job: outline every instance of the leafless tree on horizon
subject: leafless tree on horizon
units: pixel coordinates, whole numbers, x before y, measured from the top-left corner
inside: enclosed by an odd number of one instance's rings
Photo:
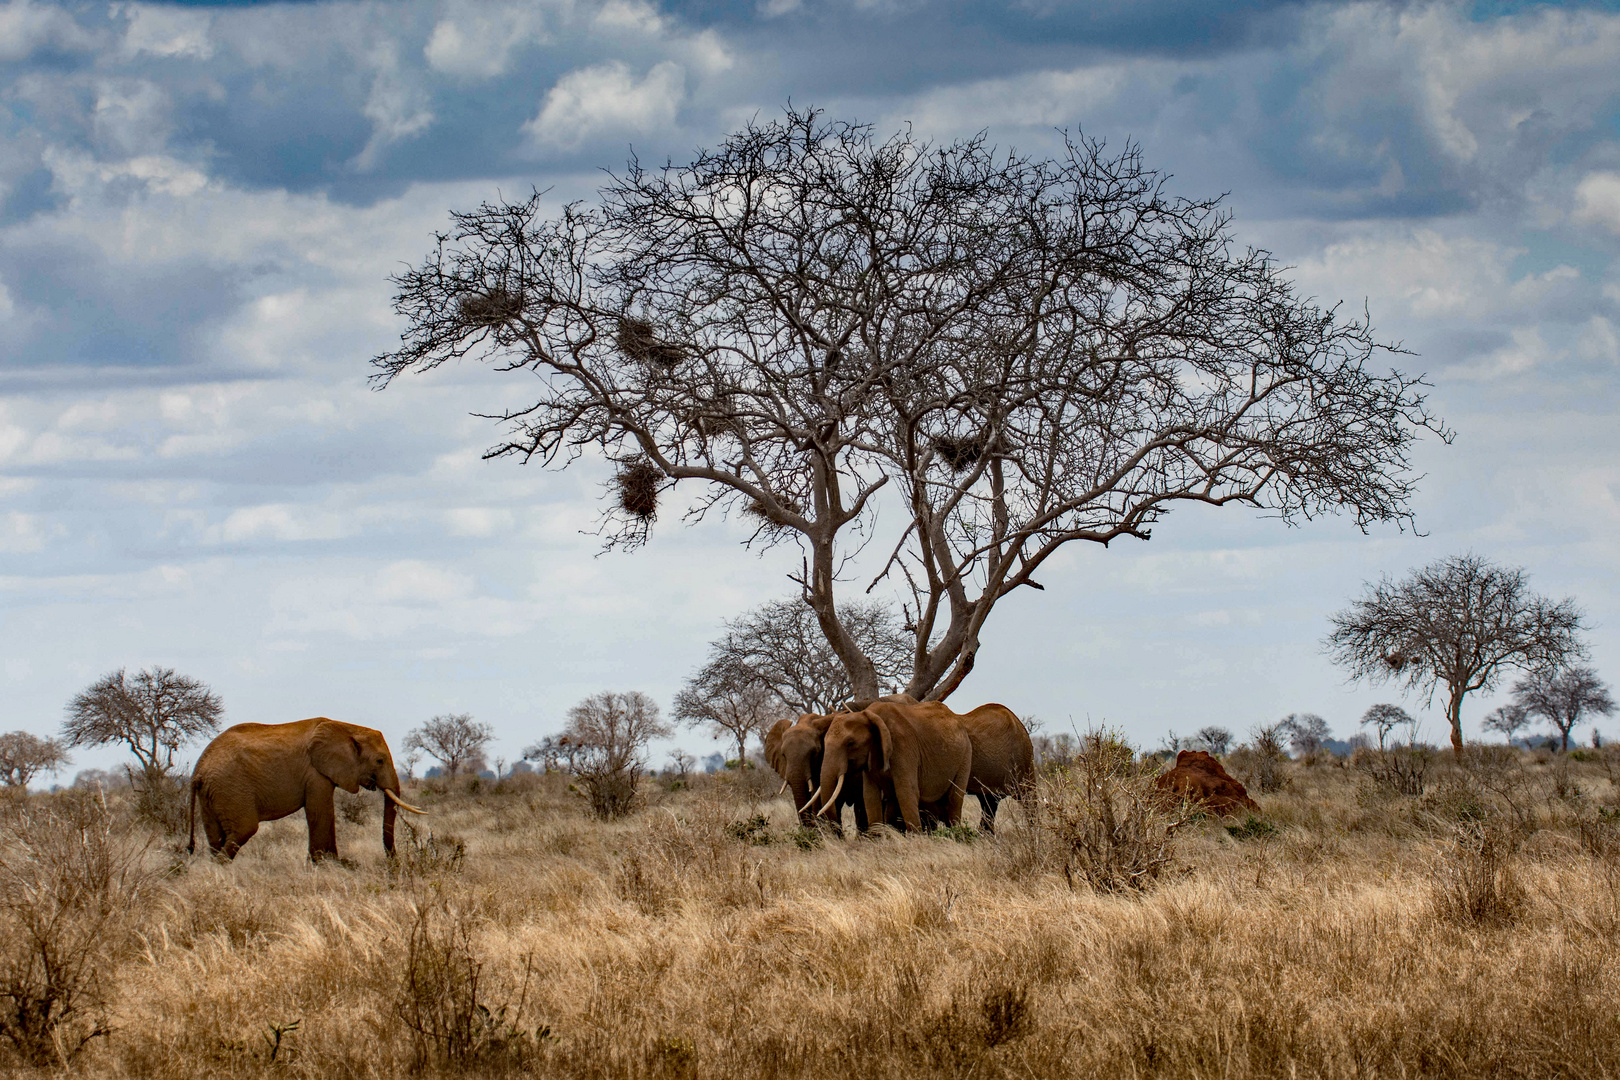
[[[882,693],[877,669],[846,621],[840,592],[855,553],[871,541],[888,553],[870,584],[898,592],[912,636],[905,693],[943,701],[973,669],[983,628],[997,602],[1019,588],[1042,588],[1035,575],[1064,544],[1150,537],[1153,525],[1177,503],[1249,504],[1291,521],[1343,510],[1361,526],[1411,520],[1409,446],[1421,431],[1450,435],[1425,407],[1422,378],[1371,366],[1379,347],[1368,324],[1301,298],[1268,253],[1236,244],[1220,199],[1175,198],[1132,143],[1111,154],[1099,140],[1068,135],[1055,161],[997,150],[984,135],[936,147],[906,129],[881,142],[868,127],[789,108],[782,119],[749,124],[688,164],[647,168],[635,159],[587,203],[543,216],[540,193],[459,213],[423,264],[396,276],[395,309],[409,321],[398,350],[374,358],[376,386],[468,356],[531,375],[526,403],[493,414],[508,432],[487,454],[564,466],[591,452],[618,464],[604,525],[609,545],[645,543],[663,490],[693,480],[702,492],[689,517],[718,509],[751,520],[760,543],[796,542],[804,556],[796,580],[858,698]],[[878,537],[880,503],[898,524]]]
[[[483,767],[485,749],[495,736],[490,725],[474,721],[470,713],[436,715],[406,736],[404,748],[421,751],[439,762],[449,779],[453,781],[463,770],[476,771]]]
[[[1551,724],[1561,737],[1561,751],[1568,751],[1571,731],[1588,713],[1610,716],[1616,711],[1616,705],[1607,687],[1591,667],[1579,666],[1556,671],[1550,670],[1533,671],[1513,686],[1514,703],[1525,709],[1528,714],[1541,716]]]
[[[1495,688],[1506,671],[1557,669],[1587,652],[1580,638],[1583,616],[1571,598],[1553,602],[1530,592],[1523,568],[1504,568],[1470,554],[1448,557],[1417,570],[1398,582],[1385,578],[1368,586],[1363,597],[1332,617],[1333,629],[1324,641],[1334,661],[1348,669],[1352,679],[1379,682],[1404,679],[1407,690],[1420,693],[1429,701],[1440,683],[1447,687],[1447,710],[1454,753],[1462,753],[1461,708],[1467,693]]]
[[[1413,734],[1409,741],[1415,741],[1416,720],[1401,707],[1393,704],[1374,704],[1364,714],[1359,724],[1374,728],[1377,734],[1379,752],[1385,751],[1387,735],[1397,726],[1406,725]]]
[[[200,681],[167,668],[153,667],[128,676],[123,668],[104,676],[70,700],[63,726],[64,739],[68,746],[124,745],[134,754],[147,784],[169,777],[179,748],[194,739],[217,731],[223,712],[222,700]]]
[[[0,783],[13,790],[25,792],[28,785],[35,776],[45,772],[54,772],[72,762],[63,743],[56,739],[42,738],[25,731],[16,731],[0,735]]]

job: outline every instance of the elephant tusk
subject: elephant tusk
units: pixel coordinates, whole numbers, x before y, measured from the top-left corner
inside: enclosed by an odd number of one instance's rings
[[[845,779],[845,775],[841,773],[833,790],[826,803],[826,809],[830,811],[836,811],[837,807],[837,800]]]
[[[785,779],[782,787],[779,791],[777,797],[779,797],[787,792],[788,788],[788,783]]]
[[[822,789],[819,785],[805,805],[800,807],[797,812],[801,814],[817,803]]]
[[[418,808],[410,805],[404,802],[389,789],[382,789],[385,796],[400,808],[412,813],[420,815],[427,815],[427,811]]]

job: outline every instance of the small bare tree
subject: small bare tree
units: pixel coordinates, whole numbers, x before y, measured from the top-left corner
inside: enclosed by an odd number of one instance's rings
[[[56,739],[43,739],[23,730],[0,735],[0,783],[16,792],[25,792],[30,781],[41,772],[53,773],[71,762],[64,745]]]
[[[853,633],[840,592],[851,556],[876,536],[889,553],[868,587],[892,586],[913,628],[905,693],[943,701],[973,669],[986,619],[1067,543],[1150,537],[1153,525],[1178,504],[1252,505],[1290,520],[1343,510],[1362,526],[1410,519],[1409,444],[1425,429],[1450,436],[1425,410],[1422,379],[1373,366],[1379,347],[1367,325],[1301,298],[1268,253],[1237,245],[1219,199],[1178,199],[1132,145],[1112,154],[1098,141],[1074,137],[1052,161],[998,151],[985,136],[935,147],[906,129],[882,141],[869,128],[790,108],[781,120],[748,125],[689,163],[647,169],[634,160],[588,204],[574,203],[545,218],[539,195],[460,212],[421,265],[396,276],[396,311],[408,320],[399,350],[374,358],[376,385],[470,356],[525,375],[538,398],[497,415],[510,429],[489,453],[566,464],[593,450],[618,466],[604,525],[611,543],[645,543],[665,488],[687,482],[700,489],[694,518],[715,509],[743,516],[763,543],[795,542],[804,554],[796,579],[857,699],[883,693],[877,664]]]
[[[487,724],[475,722],[470,713],[437,715],[408,734],[404,744],[406,748],[421,751],[439,762],[448,778],[453,781],[462,770],[482,768],[485,749],[494,736],[492,728]]]
[[[720,657],[705,665],[675,697],[674,718],[687,724],[707,728],[715,739],[729,738],[736,742],[738,769],[747,767],[747,744],[750,737],[763,737],[765,728],[786,710],[782,702],[746,669],[724,657]]]
[[[1415,721],[1402,707],[1392,704],[1375,704],[1368,709],[1360,721],[1361,725],[1372,728],[1376,731],[1380,753],[1385,750],[1387,736],[1396,726],[1405,725],[1411,728],[1415,727]]]
[[[222,700],[200,681],[156,666],[128,676],[123,668],[105,676],[74,697],[68,706],[63,735],[68,746],[125,745],[138,760],[147,791],[156,790],[170,775],[178,749],[195,738],[216,732],[223,712]]]
[[[1220,756],[1226,754],[1231,744],[1233,736],[1229,730],[1218,726],[1208,726],[1199,730],[1194,737],[1193,741],[1211,755]]]
[[[1313,763],[1321,753],[1327,740],[1331,738],[1331,731],[1326,721],[1317,714],[1305,713],[1301,714],[1290,714],[1283,722],[1288,735],[1291,749],[1308,764]]]
[[[1590,667],[1580,666],[1557,671],[1540,670],[1533,672],[1513,686],[1514,701],[1532,715],[1538,715],[1549,721],[1561,736],[1561,750],[1568,751],[1571,730],[1588,714],[1612,715],[1617,707],[1608,688]]]
[[[1500,567],[1472,554],[1447,558],[1415,571],[1397,583],[1387,578],[1369,587],[1362,598],[1332,617],[1333,627],[1325,642],[1335,661],[1349,669],[1352,679],[1380,682],[1404,677],[1408,691],[1422,692],[1429,701],[1438,685],[1445,684],[1453,751],[1462,754],[1461,710],[1467,693],[1494,688],[1507,670],[1558,669],[1586,652],[1580,637],[1583,617],[1571,598],[1553,602],[1530,592],[1523,569]]]
[[[1510,702],[1489,713],[1482,721],[1482,728],[1502,734],[1511,744],[1516,735],[1532,723],[1532,715],[1529,709],[1521,704]]]
[[[653,739],[670,737],[674,731],[661,720],[659,707],[651,697],[638,691],[622,692],[603,692],[590,696],[570,709],[565,734],[574,748],[573,772],[585,787],[593,812],[604,819],[623,816],[631,810],[645,764],[645,749]]]

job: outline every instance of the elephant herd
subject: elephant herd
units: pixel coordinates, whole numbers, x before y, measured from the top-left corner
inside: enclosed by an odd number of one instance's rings
[[[1022,796],[1034,779],[1033,745],[1024,724],[1005,706],[988,704],[961,715],[941,704],[897,695],[849,705],[848,711],[780,720],[765,737],[767,759],[791,791],[804,824],[824,815],[836,823],[845,805],[853,806],[857,825],[863,832],[878,822],[909,831],[959,823],[966,794],[980,798],[983,829],[990,831],[1001,798]],[[188,851],[194,852],[199,809],[208,846],[215,855],[232,858],[263,822],[305,810],[311,859],[336,855],[335,791],[381,790],[385,796],[382,835],[385,852],[393,853],[397,808],[418,814],[425,812],[402,801],[399,777],[381,731],[317,717],[283,725],[239,724],[224,731],[205,748],[195,768],[190,787]]]
[[[974,794],[981,803],[981,827],[992,832],[997,806],[1004,796],[1020,797],[1034,779],[1033,743],[1021,720],[1002,704],[988,704],[959,715],[940,702],[919,702],[902,694],[852,704],[848,711],[831,714],[801,714],[796,721],[780,720],[765,736],[766,758],[791,791],[802,821],[807,824],[823,814],[837,822],[845,805],[853,805],[857,827],[864,832],[871,824],[882,823],[915,832],[935,824],[959,824],[965,795]]]

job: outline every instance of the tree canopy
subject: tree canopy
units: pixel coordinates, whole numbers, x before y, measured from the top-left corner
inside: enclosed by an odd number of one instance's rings
[[[421,751],[439,762],[448,778],[454,780],[462,770],[477,772],[485,767],[485,749],[495,736],[490,725],[474,721],[470,713],[436,715],[408,734],[404,744],[406,748]]]
[[[71,762],[62,743],[55,739],[41,738],[25,731],[15,731],[0,735],[0,782],[9,788],[25,791],[32,778],[42,772],[54,772]]]
[[[1591,667],[1579,666],[1560,670],[1545,669],[1533,671],[1513,686],[1514,703],[1523,708],[1526,714],[1540,716],[1549,721],[1561,736],[1561,749],[1567,752],[1571,732],[1584,716],[1594,713],[1607,716],[1614,713],[1616,705],[1607,687]]]
[[[168,668],[153,667],[128,676],[123,668],[102,677],[70,701],[63,729],[68,746],[125,745],[131,750],[149,780],[168,775],[179,747],[196,738],[217,731],[223,711],[222,700],[202,682]]]
[[[1427,701],[1441,683],[1447,688],[1447,709],[1454,751],[1462,752],[1461,708],[1467,693],[1494,688],[1507,670],[1557,669],[1586,652],[1581,639],[1582,615],[1571,598],[1555,602],[1530,592],[1523,569],[1500,567],[1472,554],[1449,557],[1417,570],[1398,582],[1387,578],[1368,586],[1363,597],[1332,617],[1333,628],[1325,642],[1335,661],[1349,669],[1352,678],[1381,682],[1404,678],[1408,689],[1424,694]]]
[[[859,698],[883,692],[875,665],[843,617],[853,553],[878,540],[870,590],[882,583],[900,598],[911,637],[905,693],[943,700],[972,669],[989,613],[1068,543],[1150,537],[1153,525],[1178,503],[1247,504],[1291,520],[1342,510],[1362,526],[1410,519],[1409,445],[1425,429],[1450,437],[1425,408],[1422,378],[1377,368],[1370,325],[1301,298],[1268,253],[1236,244],[1220,200],[1175,197],[1133,144],[1114,154],[1098,140],[1066,136],[1061,155],[1045,160],[996,149],[985,135],[936,147],[907,129],[880,140],[870,127],[791,109],[779,120],[751,123],[690,162],[649,169],[634,159],[589,202],[543,214],[541,194],[458,213],[426,260],[396,277],[396,310],[408,320],[399,349],[375,358],[377,385],[469,356],[528,377],[524,403],[494,414],[506,433],[489,452],[563,466],[590,452],[616,463],[617,484],[604,521],[609,543],[643,543],[671,484],[695,484],[694,517],[717,508],[746,517],[761,543],[797,542],[805,556],[796,581]]]

